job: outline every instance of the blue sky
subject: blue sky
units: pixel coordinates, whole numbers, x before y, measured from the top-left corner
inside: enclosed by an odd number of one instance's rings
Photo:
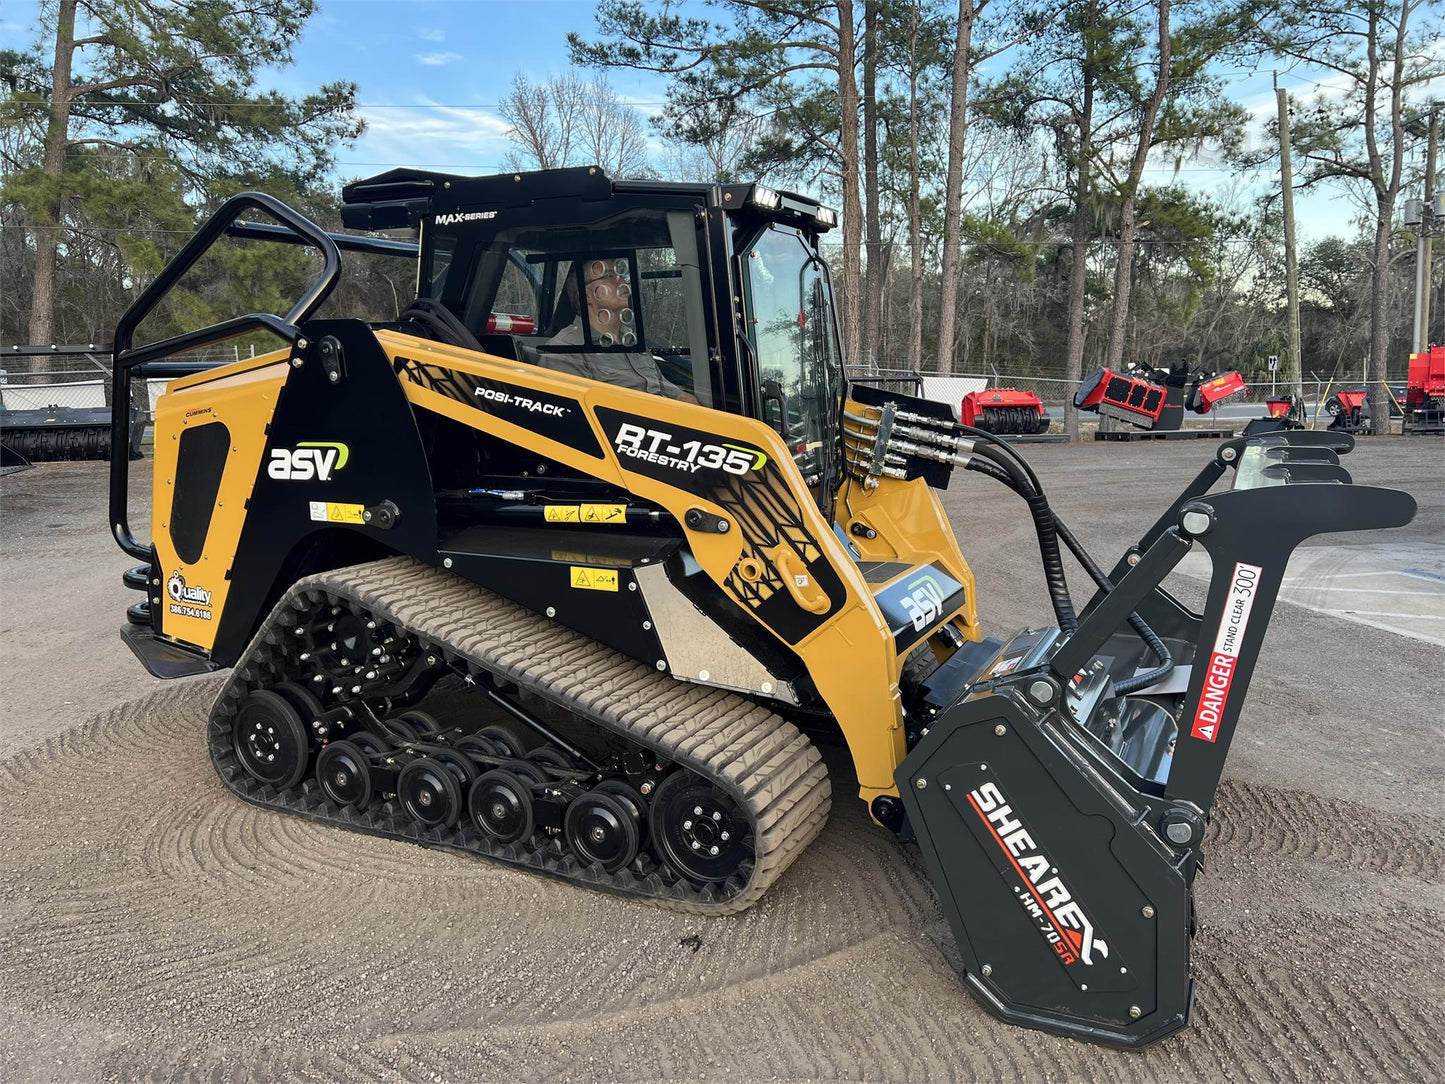
[[[569,71],[565,36],[570,29],[595,37],[595,2],[572,0],[321,0],[321,9],[296,52],[298,64],[276,75],[282,89],[298,91],[332,79],[353,79],[369,129],[355,147],[338,155],[343,175],[364,175],[402,164],[463,172],[491,172],[501,169],[508,146],[497,106],[518,70],[537,81]],[[609,78],[618,95],[647,114],[659,110],[665,93],[661,80],[619,70]]]
[[[565,36],[570,29],[591,37],[598,34],[593,0],[322,0],[295,53],[295,65],[271,73],[270,83],[284,92],[300,94],[329,80],[348,79],[358,83],[358,100],[369,129],[354,147],[340,150],[338,173],[344,178],[367,176],[401,164],[460,173],[501,170],[508,145],[497,106],[518,70],[538,80],[569,71]],[[1202,162],[1186,163],[1175,178],[1171,164],[1156,165],[1149,179],[1159,184],[1176,180],[1220,197],[1243,187],[1248,191],[1278,185],[1277,173],[1242,180]],[[1296,202],[1302,240],[1348,231],[1355,209],[1342,194],[1309,195]],[[1231,92],[1257,117],[1249,138],[1258,143],[1266,139],[1263,123],[1276,115],[1270,71],[1236,73]],[[608,75],[615,92],[645,115],[658,112],[664,100],[664,82],[656,77],[619,70]],[[8,0],[0,10],[0,41],[27,40],[37,6],[32,0]],[[1291,95],[1303,96],[1329,89],[1315,72],[1285,72],[1280,82]]]

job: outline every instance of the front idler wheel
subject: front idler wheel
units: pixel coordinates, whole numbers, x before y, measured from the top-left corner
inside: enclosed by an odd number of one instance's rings
[[[310,745],[306,730],[299,714],[283,696],[265,689],[249,693],[240,704],[233,725],[233,747],[244,770],[256,780],[282,790],[292,787],[306,775],[310,753]]]
[[[368,804],[373,794],[373,782],[367,756],[358,745],[346,739],[326,744],[317,758],[316,776],[323,793],[334,803],[343,808],[350,806],[362,811]]]
[[[457,776],[451,768],[435,758],[423,757],[407,764],[401,771],[397,785],[397,797],[405,813],[424,828],[450,828],[458,822],[462,807],[462,795]]]
[[[594,789],[578,797],[567,808],[564,826],[565,837],[575,853],[584,863],[600,865],[609,874],[624,868],[636,857],[641,842],[637,814],[621,797]]]
[[[470,790],[468,806],[474,824],[495,842],[501,844],[510,844],[530,837],[534,828],[534,811],[530,786],[514,773],[504,769],[494,769],[480,775]]]
[[[751,828],[745,815],[732,798],[705,781],[684,771],[676,771],[665,779],[653,793],[649,817],[652,845],[660,859],[691,881],[701,884],[724,881],[738,872],[753,855]]]

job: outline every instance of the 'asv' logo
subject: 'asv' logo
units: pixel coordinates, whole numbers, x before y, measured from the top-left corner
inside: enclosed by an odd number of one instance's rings
[[[329,480],[333,473],[345,467],[349,457],[349,447],[343,443],[321,442],[302,442],[294,449],[278,448],[272,450],[267,474],[273,479],[294,481]]]
[[[926,574],[918,579],[907,584],[910,594],[903,596],[900,601],[902,606],[911,619],[915,630],[923,631],[943,616],[944,598],[937,580],[931,575]]]

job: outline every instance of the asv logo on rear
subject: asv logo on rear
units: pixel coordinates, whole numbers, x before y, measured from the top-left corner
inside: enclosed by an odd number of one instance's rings
[[[273,479],[288,481],[328,481],[333,473],[344,468],[349,457],[349,447],[343,443],[319,442],[302,442],[294,449],[278,448],[272,450],[267,474]]]

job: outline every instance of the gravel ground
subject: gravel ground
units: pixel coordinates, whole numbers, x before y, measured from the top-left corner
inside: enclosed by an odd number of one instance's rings
[[[128,560],[108,539],[103,465],[54,463],[0,481],[0,991],[0,1077],[7,1080],[180,1079],[613,1080],[694,1078],[744,1080],[1094,1079],[1405,1080],[1439,1078],[1445,1059],[1445,984],[1431,948],[1445,931],[1445,819],[1441,805],[1445,734],[1439,707],[1445,648],[1284,602],[1276,610],[1214,810],[1193,949],[1196,998],[1191,1028],[1143,1052],[1122,1052],[1003,1026],[984,1013],[959,985],[957,953],[915,849],[897,847],[854,803],[847,761],[828,750],[837,799],[825,833],[755,908],[733,919],[695,919],[439,853],[265,813],[226,794],[204,754],[203,723],[221,676],[161,684],[149,678],[115,634],[134,595],[119,584]],[[1211,442],[1027,448],[1056,508],[1105,563],[1140,533],[1213,451]],[[1022,504],[988,480],[965,474],[943,497],[979,581],[982,616],[998,632],[1051,619]],[[1316,539],[1312,546],[1416,546],[1434,576],[1445,575],[1445,447],[1435,438],[1367,440],[1346,462],[1359,482],[1406,488],[1422,505],[1410,528]],[[144,523],[145,486],[138,478],[133,524]]]

